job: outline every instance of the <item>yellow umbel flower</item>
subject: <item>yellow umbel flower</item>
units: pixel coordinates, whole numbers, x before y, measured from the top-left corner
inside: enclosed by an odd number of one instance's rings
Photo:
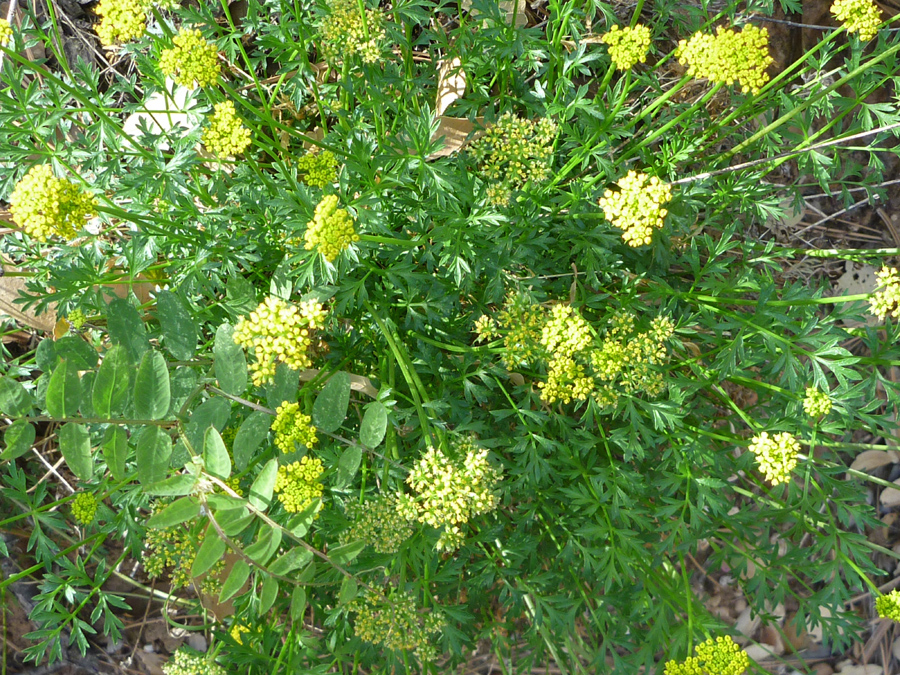
[[[305,246],[306,250],[318,249],[328,262],[333,262],[340,253],[354,242],[359,241],[359,236],[355,231],[354,222],[348,211],[338,207],[338,197],[334,195],[325,195],[315,209],[313,220],[307,223],[307,230],[305,234]]]
[[[140,37],[146,29],[145,1],[139,0],[101,0],[95,11],[101,18],[101,23],[95,28],[98,36],[105,47],[134,40]]]
[[[287,512],[294,513],[300,512],[323,494],[323,486],[319,479],[324,470],[321,460],[304,456],[300,461],[287,465],[279,467],[274,489]]]
[[[815,418],[827,415],[831,410],[833,405],[831,399],[827,393],[820,391],[816,386],[811,386],[806,389],[806,395],[803,402],[805,412],[811,417]]]
[[[334,183],[337,178],[337,172],[338,162],[333,153],[328,151],[309,152],[297,161],[297,168],[301,178],[308,185],[323,188]]]
[[[348,542],[362,541],[371,546],[379,553],[396,553],[403,542],[412,534],[413,530],[408,519],[397,511],[397,495],[383,495],[365,500],[361,505],[357,500],[347,504],[346,513],[352,524],[341,539]]]
[[[559,356],[549,360],[547,381],[537,383],[541,391],[541,399],[549,404],[558,401],[567,404],[574,400],[585,401],[595,387],[594,379],[585,374],[585,366],[568,356]]]
[[[740,83],[742,92],[756,94],[769,78],[766,70],[774,61],[768,50],[768,33],[766,28],[761,28],[747,24],[740,32],[718,26],[715,36],[697,32],[688,40],[681,40],[674,54],[681,64],[687,66],[688,75],[698,78],[706,78],[712,82],[720,82],[730,85],[736,82]]]
[[[844,26],[848,33],[858,33],[860,39],[867,42],[877,36],[878,28],[881,23],[881,11],[873,0],[836,0],[831,6],[830,11]]]
[[[880,291],[874,293],[870,299],[870,309],[874,315],[883,320],[889,315],[894,318],[900,318],[900,274],[897,269],[892,268],[882,268],[877,274]]]
[[[9,22],[5,19],[0,18],[0,46],[5,46],[9,41],[12,37],[13,33],[12,28]]]
[[[797,456],[800,450],[800,443],[794,436],[785,432],[777,434],[771,438],[767,432],[763,432],[753,438],[749,448],[756,456],[757,464],[767,480],[774,486],[788,481],[792,470],[796,467],[798,460]]]
[[[383,13],[379,10],[365,10],[365,17],[361,14],[356,0],[326,0],[330,13],[319,22],[319,32],[321,39],[319,46],[320,56],[329,63],[341,63],[346,57],[359,55],[364,63],[375,63],[381,57],[381,45],[385,37]]]
[[[584,350],[591,344],[592,338],[589,325],[579,313],[569,305],[557,304],[550,311],[550,315],[543,327],[541,333],[541,345],[552,355],[559,357],[567,357]]]
[[[236,623],[232,625],[232,626],[229,632],[230,637],[238,644],[243,645],[242,635],[250,632],[250,628],[244,624]]]
[[[876,599],[876,611],[881,618],[888,618],[894,621],[900,622],[900,590],[894,589],[889,594],[883,595],[879,595]]]
[[[323,327],[326,315],[320,303],[308,301],[295,306],[274,297],[269,297],[248,316],[240,318],[235,327],[233,337],[235,343],[254,352],[256,361],[250,365],[253,382],[257,387],[274,379],[277,362],[282,362],[295,371],[309,367],[311,363],[308,353],[312,332]]]
[[[621,28],[617,25],[613,25],[608,33],[601,36],[601,41],[608,45],[608,50],[613,64],[620,70],[628,70],[638,63],[646,62],[651,39],[651,35],[649,27],[638,24],[633,27]]]
[[[352,603],[351,609],[356,615],[354,630],[356,636],[365,641],[377,645],[382,644],[389,649],[402,650],[414,650],[419,661],[430,662],[436,655],[435,648],[429,644],[430,638],[446,624],[440,615],[433,612],[423,613],[418,607],[413,595],[394,587],[388,587],[387,593],[371,588]]]
[[[710,638],[695,647],[696,656],[691,656],[682,662],[670,661],[665,664],[664,675],[742,675],[750,665],[749,656],[734,642],[730,636],[725,636],[714,639]]]
[[[98,506],[98,502],[93,493],[87,492],[79,492],[73,501],[71,507],[73,518],[78,522],[84,525],[88,525],[94,520]]]
[[[278,407],[275,419],[270,427],[275,433],[275,445],[285,453],[295,452],[295,442],[307,448],[312,448],[317,442],[316,429],[312,424],[312,418],[300,411],[299,403],[295,402],[291,403],[285,402]]]
[[[202,140],[207,149],[217,157],[224,158],[242,153],[251,142],[250,130],[243,125],[241,119],[237,116],[234,104],[230,100],[214,105],[214,114],[208,118],[209,125],[202,134]]]
[[[654,230],[661,228],[668,210],[661,207],[672,199],[671,187],[656,177],[651,177],[632,170],[616,184],[621,189],[617,192],[608,188],[598,202],[606,218],[613,226],[623,230],[622,238],[629,246],[636,247],[651,244]]]
[[[33,166],[17,185],[10,198],[10,211],[14,220],[28,235],[42,242],[55,235],[68,240],[76,236],[76,228],[81,226],[84,220],[95,213],[96,203],[93,196],[84,192],[77,186],[66,179],[54,177],[50,164]]]
[[[227,671],[208,656],[182,646],[172,656],[166,664],[162,666],[162,672],[166,675],[227,675]]]
[[[542,308],[521,295],[512,292],[507,295],[502,311],[498,315],[498,324],[508,331],[504,338],[504,347],[503,360],[506,367],[511,368],[533,361],[539,352],[545,313]]]
[[[159,67],[162,73],[172,78],[179,84],[190,89],[209,86],[215,83],[219,75],[220,70],[216,46],[204,39],[200,30],[196,29],[181,28],[179,32],[173,39],[174,48],[163,50],[159,60]]]

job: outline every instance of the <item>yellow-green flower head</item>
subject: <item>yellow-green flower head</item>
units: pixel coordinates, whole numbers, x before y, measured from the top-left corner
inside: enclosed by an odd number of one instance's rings
[[[592,337],[589,325],[577,311],[568,305],[560,304],[553,306],[541,333],[541,345],[552,355],[556,357],[568,357],[584,350],[592,343]]]
[[[877,274],[880,290],[872,295],[869,302],[872,313],[882,321],[889,315],[894,318],[900,318],[900,276],[896,268],[882,268]]]
[[[873,39],[877,34],[881,21],[881,11],[873,0],[835,0],[830,9],[831,13],[841,22],[849,33],[858,33],[860,40],[867,41]]]
[[[793,436],[785,431],[772,437],[765,431],[753,438],[749,448],[756,456],[757,464],[767,480],[774,486],[788,481],[791,473],[797,464],[800,447],[799,441]]]
[[[482,315],[475,321],[474,330],[477,336],[476,341],[486,341],[494,339],[499,336],[498,329],[498,325],[495,319],[487,315]]]
[[[295,442],[303,447],[312,448],[317,442],[316,429],[312,424],[312,418],[300,411],[299,403],[295,402],[291,403],[285,402],[278,407],[275,419],[270,427],[275,433],[275,444],[282,452],[287,453],[296,451]]]
[[[678,662],[674,660],[670,660],[665,664],[664,675],[710,675],[701,668],[698,657],[690,656],[683,662]]]
[[[82,310],[77,308],[70,310],[66,318],[66,319],[72,328],[77,331],[82,328],[87,319]]]
[[[638,63],[646,62],[651,39],[651,33],[649,27],[638,24],[633,27],[621,28],[617,25],[613,25],[608,33],[600,37],[601,41],[608,45],[608,50],[612,61],[618,70],[628,70]]]
[[[242,635],[250,632],[250,628],[242,623],[234,623],[229,632],[230,637],[238,644],[243,645]]]
[[[352,603],[351,610],[356,614],[354,632],[360,639],[375,645],[382,645],[393,650],[413,650],[421,661],[432,661],[435,655],[434,648],[429,645],[430,638],[442,629],[445,623],[441,615],[435,612],[424,613],[417,605],[415,598],[411,593],[400,590],[396,587],[388,587],[387,592],[370,589]]]
[[[714,639],[711,638],[696,646],[695,652],[705,671],[713,675],[742,675],[750,665],[749,656],[728,636],[721,636]]]
[[[876,611],[881,618],[888,618],[894,621],[900,622],[900,590],[894,589],[889,594],[883,595],[879,595],[876,599]]]
[[[240,318],[235,327],[233,338],[236,344],[253,351],[256,359],[250,366],[253,382],[257,387],[274,379],[277,363],[282,362],[295,371],[310,367],[311,362],[308,351],[314,331],[324,326],[326,314],[320,303],[308,301],[295,306],[275,297],[269,297],[248,316]]]
[[[380,59],[382,50],[381,46],[385,38],[383,13],[379,10],[365,10],[365,17],[361,14],[356,0],[327,0],[329,14],[320,21],[318,29],[321,40],[319,44],[320,55],[324,60],[334,64],[341,63],[346,57],[359,56],[364,63],[375,63]]]
[[[168,662],[162,666],[162,670],[165,675],[227,675],[226,670],[217,664],[208,656],[187,648],[183,647],[174,653]]]
[[[815,418],[827,415],[831,410],[833,405],[830,396],[825,392],[820,391],[817,387],[811,386],[806,389],[806,395],[803,402],[805,412],[811,417]]]
[[[13,33],[12,28],[8,20],[0,18],[0,46],[5,46],[9,42],[12,37]]]
[[[593,390],[595,385],[594,379],[585,374],[585,366],[568,356],[559,356],[549,360],[547,381],[537,383],[541,391],[541,399],[549,404],[558,401],[567,404],[574,400],[585,401]]]
[[[498,316],[498,323],[507,332],[504,338],[504,349],[503,360],[505,365],[510,368],[532,361],[540,351],[540,341],[545,320],[545,313],[543,309],[526,298],[516,293],[510,293],[505,300],[503,309]]]
[[[622,238],[629,246],[636,247],[651,244],[654,230],[661,228],[668,209],[661,207],[672,199],[671,187],[656,177],[652,177],[632,170],[617,182],[619,192],[608,188],[599,202],[606,218],[613,226],[623,230]]]
[[[359,241],[359,236],[355,230],[354,222],[348,211],[338,207],[338,197],[334,195],[325,195],[315,209],[313,220],[307,223],[307,230],[305,234],[305,246],[306,250],[318,249],[328,262],[332,262],[340,253],[354,242]]]
[[[300,461],[287,465],[279,467],[274,489],[287,512],[294,513],[300,512],[323,494],[323,486],[319,479],[324,470],[322,462],[318,458],[312,459],[308,456],[304,456]]]
[[[187,88],[204,87],[212,85],[217,81],[220,70],[216,45],[205,40],[200,30],[196,29],[181,28],[173,40],[174,47],[162,51],[159,62],[159,67],[162,73],[172,78],[179,84]]]
[[[346,513],[352,524],[344,537],[347,542],[362,541],[371,546],[379,553],[396,553],[403,542],[412,534],[413,530],[408,518],[397,511],[397,495],[383,495],[373,498],[367,499],[361,504],[355,501],[347,504]]]
[[[98,36],[105,47],[134,40],[140,37],[146,29],[146,16],[145,12],[146,4],[143,0],[101,0],[94,11],[101,17],[101,22],[96,28]]]
[[[338,163],[334,154],[328,150],[319,152],[309,152],[297,161],[297,168],[302,181],[311,186],[323,188],[334,183],[337,179],[337,172]]]
[[[16,186],[10,198],[10,211],[14,220],[27,234],[44,243],[50,236],[57,236],[69,240],[76,236],[76,229],[81,227],[85,219],[90,217],[96,212],[96,202],[93,196],[84,192],[77,186],[66,179],[54,177],[50,164],[33,166]]]
[[[208,118],[209,126],[203,131],[202,140],[207,149],[215,156],[222,159],[240,154],[250,145],[251,139],[250,130],[245,127],[236,113],[234,104],[230,101],[215,104],[213,114]]]
[[[170,568],[170,579],[173,589],[184,588],[190,585],[192,581],[190,571],[205,534],[193,535],[185,526],[174,526],[169,528],[157,529],[148,529],[144,541],[146,548],[142,563],[145,570],[150,578],[158,578],[166,568]],[[223,559],[218,561],[206,575],[200,585],[204,593],[217,593],[220,586],[220,575],[226,566]],[[154,513],[166,505],[161,501],[154,506]]]
[[[769,79],[766,69],[774,62],[768,51],[768,33],[766,28],[761,28],[747,24],[740,32],[718,26],[715,37],[698,32],[688,40],[681,40],[674,54],[681,64],[687,67],[688,75],[698,78],[706,78],[712,82],[720,82],[730,85],[738,81],[743,93],[758,93],[760,89]]]
[[[72,503],[71,508],[73,518],[78,522],[84,525],[89,525],[94,520],[98,506],[98,502],[93,493],[87,492],[79,492],[75,497]]]

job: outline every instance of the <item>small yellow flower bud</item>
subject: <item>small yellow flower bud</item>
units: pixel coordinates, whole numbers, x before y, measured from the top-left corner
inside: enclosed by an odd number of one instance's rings
[[[628,70],[638,63],[645,63],[649,49],[651,37],[650,28],[639,24],[632,27],[621,28],[617,25],[613,25],[608,33],[600,37],[601,41],[608,45],[608,50],[613,64],[620,70]]]
[[[72,239],[85,219],[93,215],[97,206],[94,197],[84,192],[76,185],[65,179],[55,177],[49,164],[33,166],[16,186],[10,198],[10,211],[14,220],[26,233],[39,241],[44,242],[51,236],[58,236],[67,239]]]
[[[204,87],[214,84],[218,77],[220,71],[216,46],[204,39],[200,30],[194,29],[182,28],[173,39],[173,48],[163,50],[159,60],[159,67],[162,73],[172,78],[179,84],[187,88]]]
[[[234,104],[230,101],[215,104],[213,115],[208,118],[209,126],[203,131],[202,140],[207,149],[214,155],[222,159],[240,154],[250,145],[251,139],[250,130],[243,126],[241,119],[237,116]]]
[[[102,44],[107,47],[120,43],[128,42],[139,38],[146,29],[146,16],[145,12],[146,2],[139,0],[102,0],[94,11],[101,17],[101,21],[96,30]]]
[[[878,28],[881,23],[881,11],[873,0],[835,0],[830,9],[831,13],[841,22],[849,33],[858,33],[860,40],[869,41],[877,35]]]
[[[354,242],[359,241],[359,236],[355,231],[354,222],[348,211],[338,207],[338,197],[334,195],[325,195],[316,208],[313,220],[308,223],[305,235],[305,249],[310,250],[317,248],[329,262],[334,261],[340,253]]]

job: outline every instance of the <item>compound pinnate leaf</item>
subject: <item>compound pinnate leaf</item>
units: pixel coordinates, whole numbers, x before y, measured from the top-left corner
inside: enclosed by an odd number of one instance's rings
[[[106,354],[95,377],[92,394],[92,401],[95,415],[108,418],[123,413],[128,402],[133,367],[125,348],[119,345],[114,345]]]
[[[228,478],[231,473],[231,463],[227,449],[218,431],[213,427],[209,427],[205,433],[203,454],[206,471],[211,475],[219,478],[223,480]]]
[[[236,467],[239,471],[243,471],[248,465],[260,444],[266,439],[272,422],[272,416],[260,411],[254,411],[244,421],[238,431],[233,443],[233,454]]]
[[[143,355],[135,378],[134,391],[134,406],[136,418],[142,419],[160,420],[165,416],[169,408],[171,393],[169,374],[164,357],[158,351],[148,351]]]
[[[158,483],[165,479],[167,473],[172,452],[172,440],[159,426],[151,425],[143,428],[136,436],[136,456],[138,477],[143,485],[148,486]]]
[[[249,494],[249,501],[253,506],[261,511],[265,511],[271,503],[274,488],[277,478],[277,459],[271,459],[264,467],[251,486]]]
[[[67,423],[62,426],[59,431],[59,443],[60,451],[68,467],[76,477],[83,481],[87,481],[92,478],[93,470],[89,432],[83,424]]]
[[[227,393],[236,396],[242,396],[248,387],[248,371],[246,357],[242,348],[233,341],[234,328],[229,324],[223,324],[217,329],[213,348],[215,372],[220,388]]]
[[[107,326],[110,337],[114,344],[121,345],[126,351],[129,360],[133,363],[138,363],[143,353],[150,348],[149,341],[140,315],[137,310],[129,301],[122,299],[115,299],[110,302],[108,307]]]
[[[46,395],[46,405],[49,415],[56,418],[67,418],[76,415],[81,404],[82,392],[81,380],[74,364],[67,360],[60,360],[50,377]]]
[[[196,517],[200,514],[201,506],[199,499],[195,497],[184,497],[173,502],[160,511],[152,515],[146,522],[147,527],[155,529],[164,529],[192,519]]]
[[[102,453],[112,476],[116,480],[123,480],[125,477],[125,463],[128,451],[127,436],[125,429],[119,426],[110,426],[106,431],[101,446]]]
[[[219,602],[225,602],[239,592],[248,579],[251,570],[247,562],[239,558],[235,563],[231,571],[223,584],[219,598]]]
[[[182,361],[186,361],[192,358],[196,352],[198,339],[197,324],[188,311],[181,298],[170,291],[162,290],[157,294],[158,317],[164,340],[164,345],[174,358]]]
[[[351,381],[348,373],[339,370],[327,382],[315,400],[312,413],[313,421],[317,428],[327,433],[332,433],[338,430],[346,417],[351,391]]]
[[[196,577],[202,575],[210,569],[221,559],[225,552],[227,547],[226,542],[219,535],[211,524],[207,529],[203,542],[198,550],[191,568],[191,576]]]
[[[33,409],[33,399],[29,393],[22,384],[11,378],[7,377],[0,377],[0,414],[6,415],[12,417],[21,417],[26,415]]]
[[[3,437],[6,447],[0,454],[0,461],[15,459],[27,453],[31,448],[34,442],[36,435],[35,427],[30,423],[21,419],[13,422],[5,431]]]

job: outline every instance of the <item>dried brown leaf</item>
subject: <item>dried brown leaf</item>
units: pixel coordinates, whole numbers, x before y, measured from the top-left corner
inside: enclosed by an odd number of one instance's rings
[[[861,453],[855,458],[850,466],[851,469],[861,471],[868,471],[890,464],[897,463],[900,459],[900,455],[894,451],[868,450]]]

